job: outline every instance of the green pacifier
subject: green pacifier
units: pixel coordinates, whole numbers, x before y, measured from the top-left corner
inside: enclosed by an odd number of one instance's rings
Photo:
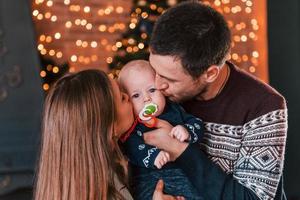
[[[146,121],[152,119],[154,115],[158,110],[158,108],[157,104],[151,103],[147,104],[146,104],[139,114],[139,118],[143,121]]]

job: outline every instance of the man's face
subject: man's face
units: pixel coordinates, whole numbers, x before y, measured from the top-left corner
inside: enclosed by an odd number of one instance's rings
[[[207,85],[201,76],[195,80],[186,72],[185,72],[183,67],[179,59],[176,59],[172,56],[164,56],[153,54],[151,52],[149,59],[151,65],[156,73],[155,82],[157,89],[161,90],[163,94],[173,101],[178,102],[182,102],[190,99],[205,92],[207,88]]]

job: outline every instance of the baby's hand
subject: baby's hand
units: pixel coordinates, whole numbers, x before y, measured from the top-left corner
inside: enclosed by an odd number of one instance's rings
[[[170,157],[169,153],[166,152],[161,150],[155,159],[154,164],[158,169],[161,169],[163,165],[164,165],[168,162],[170,161]]]
[[[176,126],[172,128],[171,132],[169,134],[170,136],[175,138],[179,140],[181,142],[183,142],[187,140],[190,140],[190,135],[188,131],[187,132],[186,128],[181,125],[176,125]]]

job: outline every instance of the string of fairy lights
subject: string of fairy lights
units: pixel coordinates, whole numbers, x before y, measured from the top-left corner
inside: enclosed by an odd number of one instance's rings
[[[139,20],[138,16],[147,19],[152,17],[148,12],[144,11],[137,7],[133,12],[130,12],[131,7],[126,0],[122,1],[111,0],[100,3],[96,1],[60,0],[33,0],[32,11],[32,15],[36,25],[38,36],[37,48],[41,55],[49,57],[59,63],[68,61],[70,64],[70,71],[75,71],[90,67],[102,66],[112,63],[114,54],[122,47],[127,46],[125,53],[135,53],[145,48],[144,42],[138,42],[133,38],[125,38],[120,40],[122,33],[129,29],[135,29]],[[213,7],[224,15],[232,32],[232,48],[229,60],[230,59],[242,68],[256,75],[256,71],[259,63],[260,55],[260,51],[255,44],[259,39],[258,32],[260,28],[260,22],[253,13],[254,0],[211,0],[202,2]],[[150,10],[155,10],[159,13],[163,13],[164,9],[153,3],[149,5]],[[48,68],[54,73],[59,73],[59,66],[52,66]],[[142,33],[140,37],[144,39],[150,38],[146,33]],[[145,5],[146,0],[139,0],[138,5]],[[41,71],[40,76],[45,78],[47,71]],[[176,0],[169,0],[170,5],[176,4]],[[48,90],[49,85],[43,88]]]
[[[255,45],[258,39],[259,24],[257,19],[253,13],[253,0],[241,0],[237,1],[227,0],[215,0],[213,1],[206,1],[203,2],[213,7],[225,16],[227,20],[228,25],[231,30],[232,34],[232,39],[230,59],[241,67],[245,69],[251,73],[255,74],[259,63],[258,61],[259,57],[259,50],[257,49],[257,45]]]

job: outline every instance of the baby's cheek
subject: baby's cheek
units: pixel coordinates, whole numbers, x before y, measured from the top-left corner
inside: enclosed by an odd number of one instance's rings
[[[134,110],[134,114],[137,116],[142,109],[141,106],[134,104],[133,103]]]

